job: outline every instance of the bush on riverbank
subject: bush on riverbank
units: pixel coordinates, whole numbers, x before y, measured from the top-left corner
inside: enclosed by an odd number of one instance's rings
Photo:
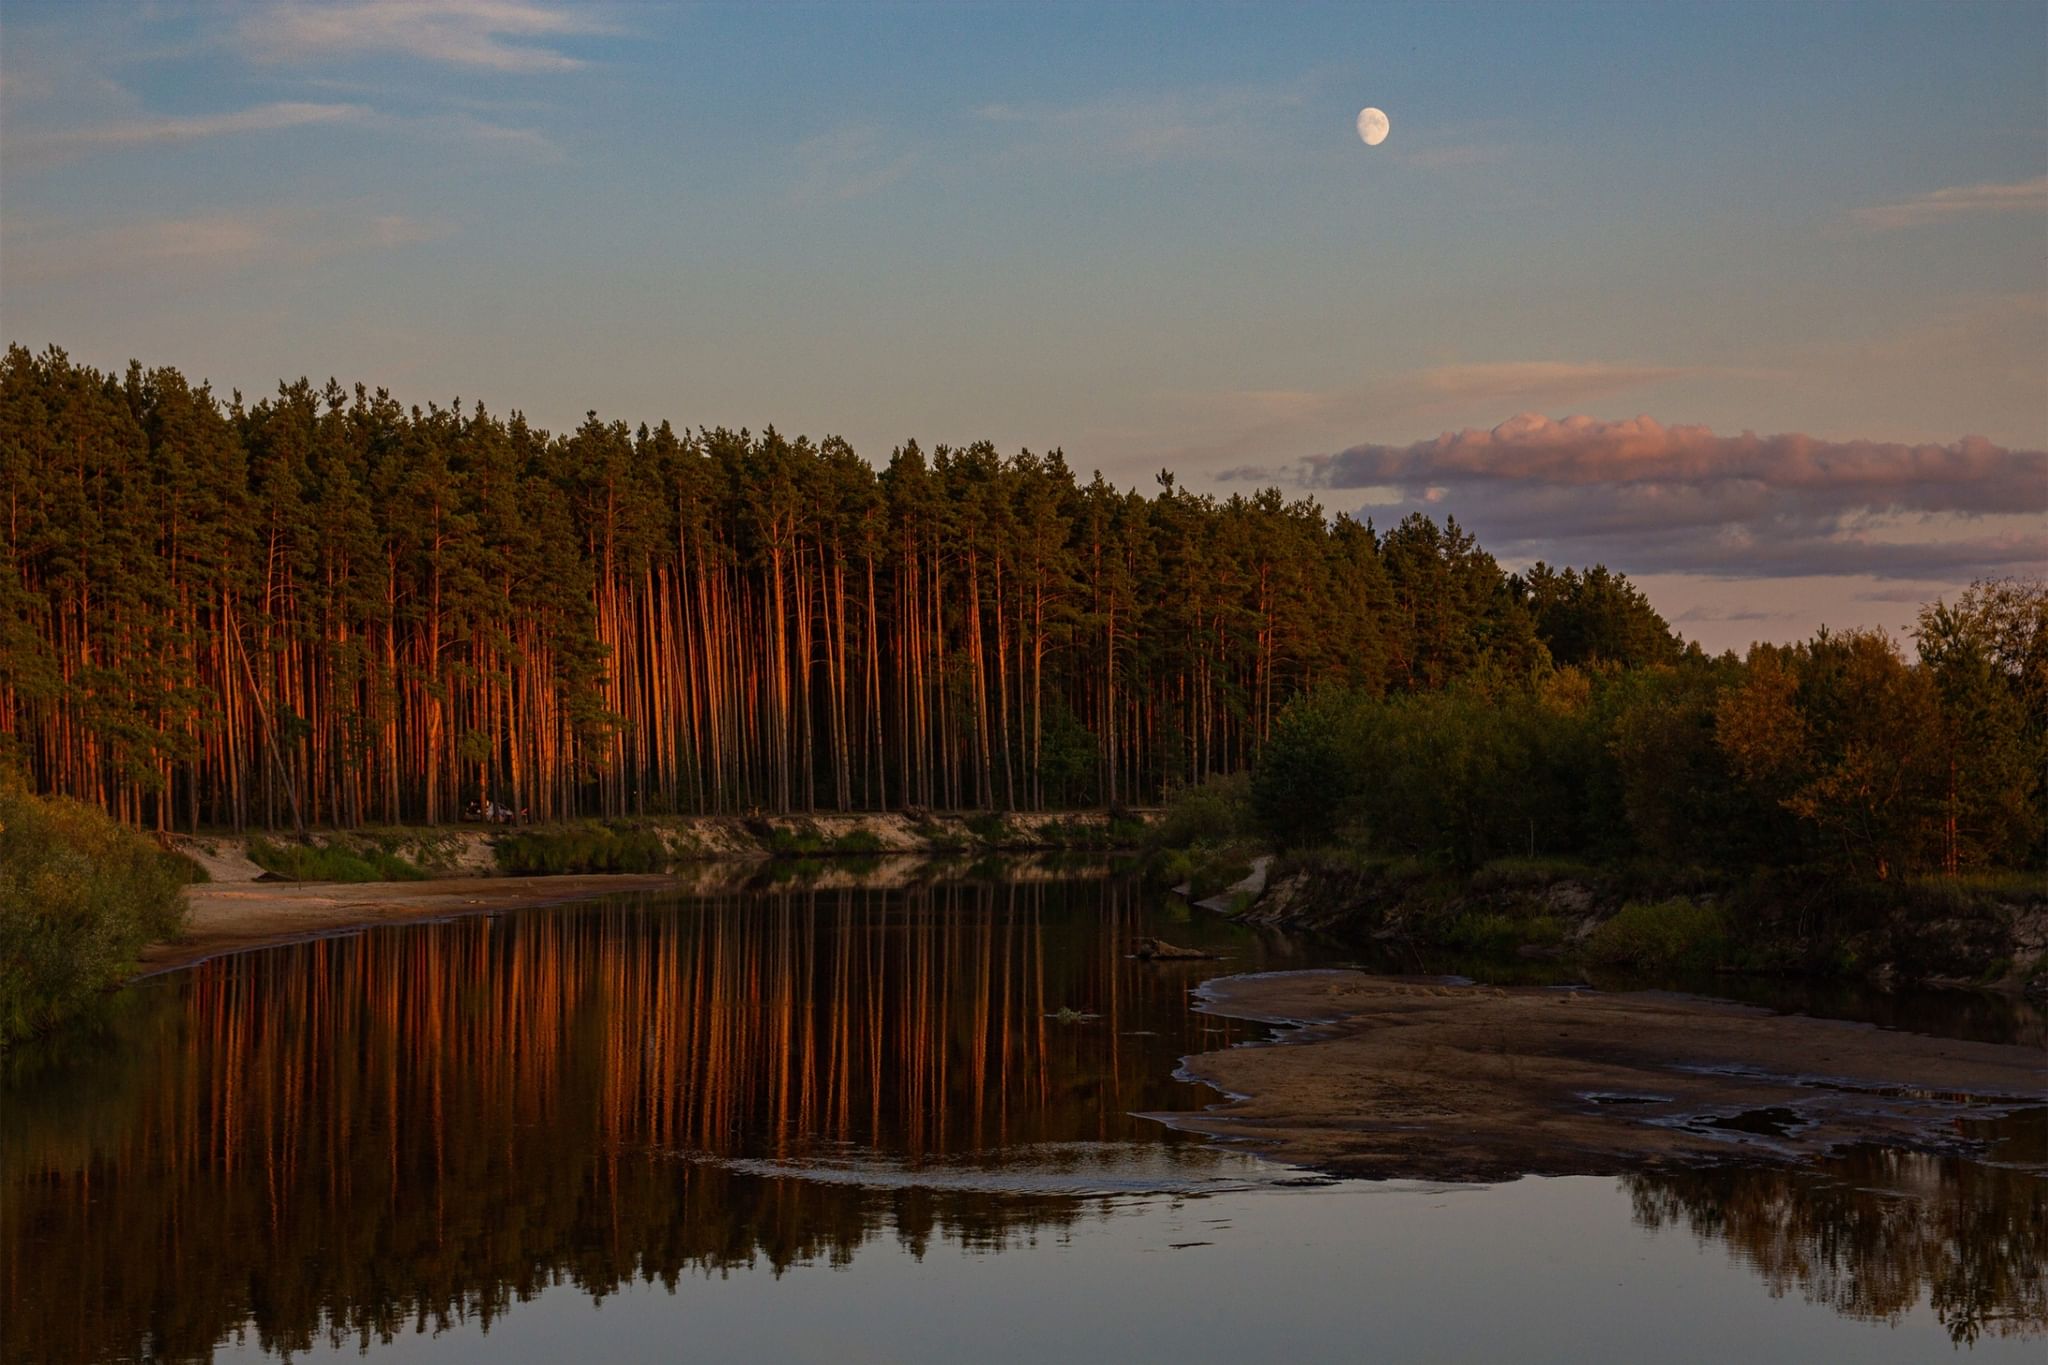
[[[189,861],[164,852],[96,809],[67,799],[35,797],[16,776],[0,774],[0,1046],[43,1030],[65,1019],[129,973],[144,945],[179,933],[184,913],[180,890],[195,874]]]
[[[246,850],[251,861],[268,873],[288,880],[350,883],[422,880],[428,875],[418,865],[394,853],[374,847],[357,850],[337,844],[320,845],[271,841],[260,836],[249,839]]]
[[[884,841],[871,829],[857,828],[834,834],[827,834],[809,822],[799,822],[794,825],[777,825],[766,837],[766,851],[777,859],[813,859],[827,857],[873,857],[885,851]]]
[[[1222,846],[1200,845],[1190,849],[1170,849],[1156,855],[1147,866],[1148,879],[1156,884],[1171,887],[1186,887],[1188,899],[1199,901],[1213,897],[1243,881],[1250,875],[1255,849],[1241,844],[1227,844]]]
[[[1185,849],[1198,845],[1218,845],[1247,838],[1257,831],[1251,803],[1251,775],[1247,772],[1212,776],[1199,783],[1178,787],[1167,795],[1163,816],[1146,832],[1145,843],[1154,848]]]
[[[657,830],[625,826],[590,823],[521,831],[500,836],[493,846],[499,870],[510,875],[618,873],[639,874],[666,871],[672,860],[668,847]]]
[[[1631,902],[1592,932],[1586,943],[1588,957],[1603,965],[1641,970],[1682,970],[1709,969],[1720,964],[1729,950],[1726,920],[1720,908],[1678,897],[1656,902]]]

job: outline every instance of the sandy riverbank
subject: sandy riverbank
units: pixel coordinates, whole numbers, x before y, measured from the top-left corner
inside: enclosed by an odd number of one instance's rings
[[[717,860],[686,865],[668,873],[639,875],[479,876],[369,883],[289,882],[246,878],[197,884],[185,889],[188,911],[185,933],[176,941],[151,945],[140,958],[139,975],[169,970],[218,955],[385,924],[553,905],[619,893],[652,892],[685,896],[714,895],[775,879],[785,865],[758,858]],[[809,890],[896,889],[934,878],[959,865],[919,855],[811,861],[787,881]],[[1108,863],[1077,862],[1071,855],[1006,855],[1003,875],[1010,881],[1069,880],[1107,875]]]
[[[747,863],[790,856],[951,857],[1060,851],[1099,852],[1130,845],[1132,829],[1158,818],[1157,809],[1124,809],[1114,814],[1105,810],[1006,812],[962,811],[742,816],[688,816],[635,818],[607,823],[657,838],[674,864]],[[544,836],[601,823],[589,820],[570,825],[508,826],[465,824],[315,831],[306,842],[361,853],[373,850],[402,858],[434,878],[488,877],[502,873],[496,846],[501,839],[535,832]],[[215,882],[253,882],[265,874],[249,854],[252,837],[278,844],[295,842],[283,831],[263,835],[165,834],[165,846],[191,859]]]
[[[1332,1173],[1391,1178],[1494,1180],[1525,1174],[1607,1174],[1701,1161],[1791,1160],[1864,1141],[1949,1150],[1966,1141],[1957,1120],[2048,1102],[2048,1056],[2037,1049],[1932,1038],[1679,996],[1435,985],[1341,970],[1223,978],[1201,988],[1202,1008],[1225,1016],[1302,1026],[1279,1044],[1206,1053],[1186,1060],[1186,1074],[1237,1098],[1200,1115],[1158,1115],[1174,1126],[1241,1143],[1264,1154]]]
[[[623,891],[660,890],[676,886],[670,876],[571,875],[524,878],[478,877],[419,882],[331,883],[247,882],[202,884],[189,888],[186,933],[176,941],[151,945],[138,964],[143,975],[183,966],[217,955],[382,924],[562,903]]]

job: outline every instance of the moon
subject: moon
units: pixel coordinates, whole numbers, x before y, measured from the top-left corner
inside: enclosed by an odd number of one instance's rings
[[[1357,132],[1367,146],[1379,146],[1387,137],[1390,130],[1390,123],[1386,113],[1375,107],[1365,107],[1359,114],[1357,120]]]

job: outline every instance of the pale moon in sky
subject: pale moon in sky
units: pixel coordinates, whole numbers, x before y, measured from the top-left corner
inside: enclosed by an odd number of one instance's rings
[[[1375,107],[1366,107],[1359,113],[1357,121],[1357,130],[1364,143],[1369,146],[1377,146],[1387,138],[1390,130],[1390,123],[1386,113]]]

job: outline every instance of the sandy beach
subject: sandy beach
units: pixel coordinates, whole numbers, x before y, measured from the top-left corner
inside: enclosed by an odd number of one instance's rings
[[[177,941],[154,944],[140,957],[139,974],[146,975],[185,966],[212,956],[384,924],[556,904],[619,892],[662,890],[676,887],[676,878],[666,875],[567,875],[524,878],[478,877],[415,882],[331,883],[252,882],[208,883],[189,888],[187,930]]]

